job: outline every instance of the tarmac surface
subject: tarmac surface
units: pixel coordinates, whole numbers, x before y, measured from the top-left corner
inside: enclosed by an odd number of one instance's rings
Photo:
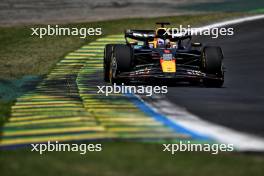
[[[223,36],[216,39],[201,37],[197,40],[209,45],[218,45],[222,47],[224,54],[224,63],[226,68],[225,79],[225,83],[223,88],[212,88],[184,86],[172,87],[169,88],[167,98],[174,103],[180,106],[184,107],[192,113],[206,120],[225,126],[241,131],[252,133],[260,136],[264,136],[264,81],[263,77],[264,73],[264,47],[263,43],[264,39],[263,31],[264,23],[264,19],[255,21],[248,22],[232,26],[235,32],[234,36]]]

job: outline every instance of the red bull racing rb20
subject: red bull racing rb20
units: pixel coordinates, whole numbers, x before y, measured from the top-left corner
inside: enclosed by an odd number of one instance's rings
[[[169,23],[157,23],[162,25],[155,30],[132,30],[130,29],[125,31],[124,35],[126,42],[125,44],[106,44],[104,52],[104,80],[111,83],[132,82],[153,82],[154,79],[156,83],[167,81],[172,82],[186,82],[198,84],[208,87],[222,87],[224,82],[223,57],[221,48],[217,46],[204,46],[200,43],[192,43],[192,36],[188,35],[173,37],[166,32],[169,29],[164,27],[164,25]]]

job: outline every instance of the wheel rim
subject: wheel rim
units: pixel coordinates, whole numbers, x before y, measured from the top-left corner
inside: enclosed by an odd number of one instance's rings
[[[113,79],[116,77],[117,65],[115,57],[113,57],[111,61],[111,64],[109,65],[111,65],[109,73],[109,79],[111,84],[113,84]]]

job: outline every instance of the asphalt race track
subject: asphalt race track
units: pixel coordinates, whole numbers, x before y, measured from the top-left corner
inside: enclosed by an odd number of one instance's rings
[[[207,44],[218,45],[222,47],[225,57],[224,61],[227,72],[225,74],[225,81],[224,88],[213,88],[182,86],[170,87],[167,97],[170,101],[185,108],[192,113],[197,115],[201,118],[212,122],[238,130],[264,136],[264,81],[263,77],[264,73],[264,36],[263,32],[264,24],[264,19],[255,21],[238,24],[230,27],[234,27],[235,34],[232,36],[219,37],[218,39],[204,38],[206,37],[200,38],[200,41]]]

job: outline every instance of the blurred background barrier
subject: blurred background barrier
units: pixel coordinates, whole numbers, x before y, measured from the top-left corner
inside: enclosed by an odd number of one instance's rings
[[[73,22],[92,21],[122,18],[145,17],[165,16],[169,16],[187,14],[193,14],[211,12],[254,12],[259,13],[264,12],[264,1],[256,0],[178,0],[111,0],[96,0],[98,1],[90,0],[57,0],[59,1],[51,0],[5,0],[0,2],[0,25],[30,24],[32,23],[36,24],[41,23],[66,23]]]

